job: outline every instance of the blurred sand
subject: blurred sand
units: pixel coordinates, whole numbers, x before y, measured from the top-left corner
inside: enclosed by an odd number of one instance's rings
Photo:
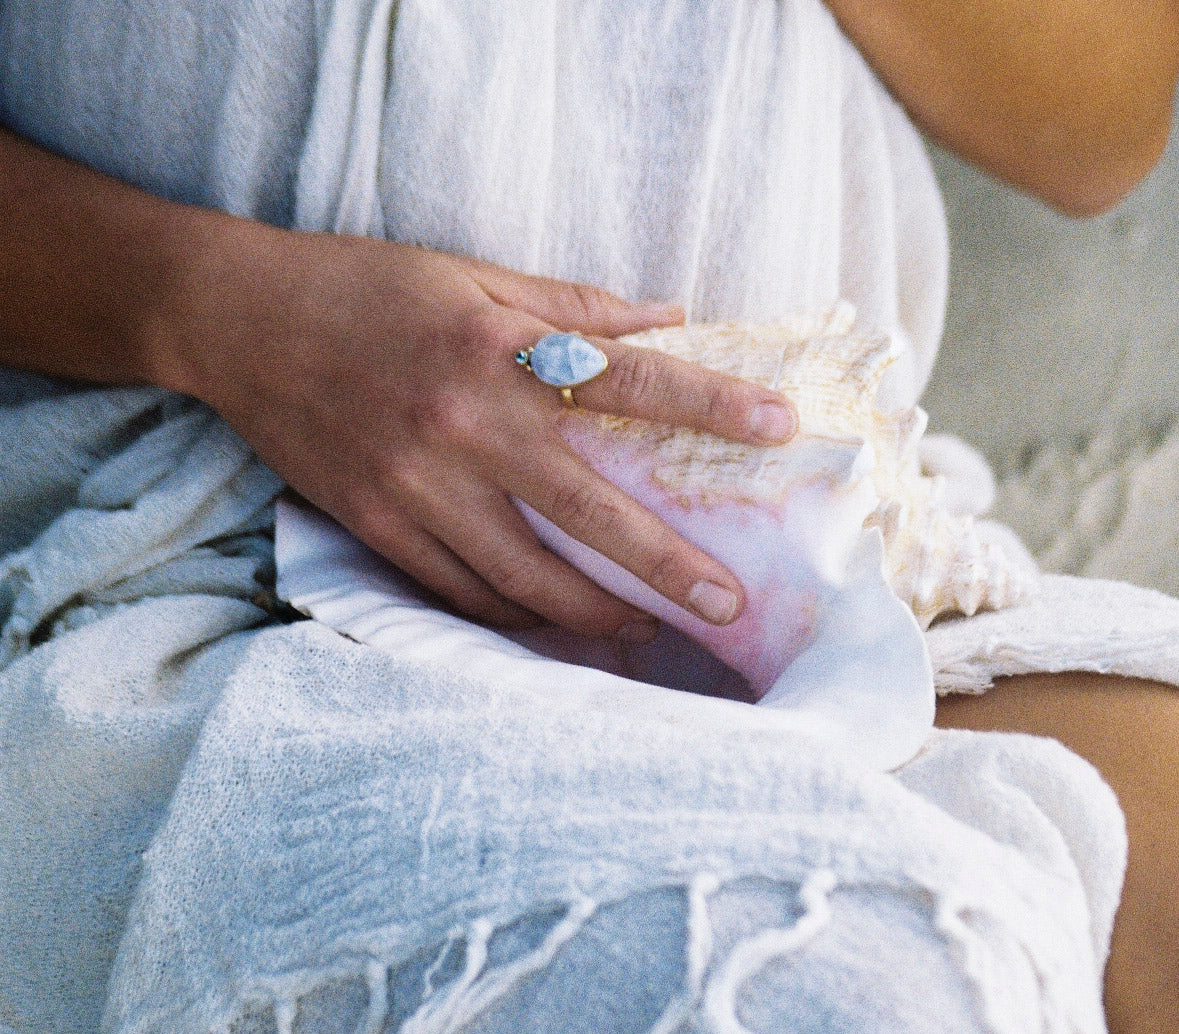
[[[1088,221],[1071,220],[991,180],[943,152],[933,156],[945,193],[951,233],[951,293],[946,336],[935,374],[922,402],[931,415],[930,430],[957,434],[984,451],[1001,483],[994,514],[1014,526],[1046,568],[1063,572],[1124,579],[1179,595],[1179,119],[1166,155],[1154,174],[1114,211]]]

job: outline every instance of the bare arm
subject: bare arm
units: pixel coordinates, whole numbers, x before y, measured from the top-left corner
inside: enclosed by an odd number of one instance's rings
[[[520,497],[567,532],[620,563],[665,596],[721,625],[735,618],[742,606],[742,587],[728,571],[599,476],[567,448],[558,433],[561,397],[513,363],[513,355],[555,327],[598,336],[612,363],[604,375],[578,390],[578,401],[589,408],[697,427],[754,444],[788,439],[795,421],[792,407],[776,393],[610,340],[625,333],[683,318],[673,306],[633,306],[600,291],[516,273],[469,259],[374,240],[293,232],[159,199],[38,149],[0,131],[0,364],[107,383],[152,382],[201,398],[218,410],[286,481],[461,610],[496,623],[530,624],[538,615],[583,632],[609,634],[643,617],[541,547],[507,497]]]
[[[173,373],[151,344],[153,329],[178,286],[186,260],[221,217],[182,206],[163,203],[51,155],[0,128],[0,294],[0,364],[105,383],[168,382]]]
[[[1179,2],[1175,0],[826,0],[843,27],[912,115],[934,138],[998,176],[1024,188],[1072,214],[1092,214],[1112,206],[1156,164],[1167,138],[1179,64]]]

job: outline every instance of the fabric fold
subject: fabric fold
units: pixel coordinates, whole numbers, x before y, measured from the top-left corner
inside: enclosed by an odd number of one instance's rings
[[[1117,875],[1064,846],[1057,810],[1081,808],[1102,831],[1117,820],[1117,804],[1092,769],[1057,745],[1047,752],[1031,737],[938,733],[907,782],[834,759],[822,748],[766,725],[753,708],[703,699],[686,709],[638,686],[627,708],[578,688],[548,694],[404,659],[351,642],[313,622],[273,629],[254,637],[210,714],[165,823],[144,860],[144,873],[113,973],[104,1030],[124,1034],[233,1028],[244,1017],[270,1015],[265,1031],[298,1014],[300,1003],[376,969],[394,987],[424,948],[434,974],[407,1030],[520,1029],[544,1002],[533,991],[553,967],[567,974],[581,1007],[594,1013],[606,1000],[625,1010],[603,1029],[627,1029],[628,992],[585,982],[607,946],[589,932],[606,909],[617,926],[609,944],[625,951],[624,927],[647,928],[657,959],[682,960],[688,950],[689,887],[713,887],[697,907],[708,907],[716,952],[703,956],[703,976],[689,983],[680,961],[659,977],[654,1002],[668,1002],[692,986],[685,1012],[707,1028],[707,1016],[736,993],[738,1007],[799,1016],[799,997],[773,983],[769,998],[731,977],[762,972],[738,945],[762,929],[791,928],[814,908],[820,875],[832,915],[808,935],[765,942],[766,979],[784,976],[771,958],[795,955],[817,1017],[841,1000],[842,1024],[833,1030],[886,1029],[891,1016],[928,1016],[918,1002],[933,993],[962,1020],[961,1030],[1102,1031],[1099,978],[1105,943],[1094,933],[1087,895],[1107,908],[1116,897]],[[675,906],[653,913],[653,896],[670,887]],[[864,974],[865,994],[846,996],[848,974]],[[349,1013],[360,1023],[372,996],[358,996]],[[971,780],[946,779],[947,770],[971,765]],[[897,979],[897,972],[938,974],[937,981]],[[877,908],[894,917],[880,926],[864,916]],[[1060,777],[1037,787],[1037,765]],[[869,958],[888,959],[887,972],[874,973]],[[507,949],[531,923],[537,935]]]
[[[826,1031],[1101,1032],[1100,976],[1125,859],[1117,802],[1091,768],[1059,746],[1030,738],[937,733],[901,774],[870,772],[748,708],[631,683],[603,694],[590,677],[525,684],[384,654],[310,621],[274,628],[269,595],[274,474],[207,408],[153,389],[93,390],[7,373],[0,380],[0,1024],[23,1034],[246,1031],[315,1034],[341,1029],[447,1028],[463,1017],[484,1031],[666,1029],[715,1017],[773,1030],[806,1022]],[[253,0],[148,0],[132,5],[6,0],[0,7],[0,117],[38,142],[163,195],[312,229],[367,233],[687,305],[698,319],[773,319],[851,295],[865,324],[892,332],[908,351],[889,387],[896,402],[915,401],[935,351],[946,287],[946,238],[936,186],[916,133],[818,0],[543,0],[524,6],[461,0],[260,3]],[[975,688],[1020,665],[1051,663],[1052,608],[1075,587],[1049,580],[1047,596],[1020,617],[938,625],[929,639],[954,688]],[[1086,629],[1126,635],[1107,657],[1171,678],[1173,658],[1157,622],[1145,640],[1098,621],[1095,596]],[[525,649],[503,641],[502,670]],[[1144,619],[1152,601],[1125,597]]]
[[[252,577],[266,563],[264,550],[254,562],[232,541],[225,549],[193,555],[193,548],[248,532],[256,535],[269,522],[261,516],[282,485],[247,447],[213,412],[175,397],[161,397],[156,416],[125,445],[87,471],[93,456],[78,457],[74,504],[55,517],[30,544],[0,560],[0,668],[28,650],[33,642],[51,637],[54,625],[69,609],[141,598],[150,590],[153,594],[205,591],[228,580],[227,591],[242,592],[242,574]],[[53,468],[63,457],[51,455],[61,443],[42,437],[42,455],[21,457],[22,461]],[[124,416],[117,405],[109,408],[109,419],[121,424]],[[70,422],[68,402],[59,407],[58,418]]]

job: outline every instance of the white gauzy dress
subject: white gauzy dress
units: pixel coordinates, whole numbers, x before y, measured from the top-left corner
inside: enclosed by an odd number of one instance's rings
[[[295,185],[295,223],[303,228],[374,235],[475,256],[529,272],[603,286],[625,297],[677,300],[693,319],[771,320],[828,310],[845,297],[857,308],[861,325],[889,333],[902,343],[881,395],[884,407],[915,402],[932,363],[945,302],[947,244],[940,197],[918,134],[819,3],[594,3],[525,4],[489,13],[476,3],[336,4],[322,23],[319,52],[324,66],[343,74],[320,76]],[[329,523],[284,505],[277,514],[280,593],[310,614],[355,638],[420,660],[460,658],[491,677],[602,683],[595,673],[542,663],[497,635],[427,608],[384,562],[342,538]],[[856,726],[838,744],[869,763],[888,768],[911,758],[932,723],[932,688],[927,681],[921,705],[881,702],[881,713],[846,714],[839,701],[775,719],[798,729]],[[703,671],[678,680],[663,673],[699,663],[714,668],[699,652],[669,660],[662,641],[648,657],[617,662],[597,646],[554,642],[521,637],[546,654],[668,684],[710,688]],[[459,29],[478,21],[478,34]]]
[[[1055,744],[1017,736],[934,733],[917,759],[892,775],[828,755],[765,711],[607,676],[539,677],[528,652],[457,619],[377,600],[371,628],[401,643],[393,652],[355,643],[316,622],[269,623],[255,601],[276,481],[208,410],[150,390],[98,392],[5,374],[0,389],[0,592],[0,1031],[625,1031],[1103,1031],[1100,983],[1126,848],[1117,803],[1091,768]],[[916,132],[817,0],[63,0],[0,0],[0,121],[35,141],[159,194],[285,225],[375,234],[684,305],[693,317],[769,319],[850,299],[863,325],[893,333],[906,348],[885,389],[897,404],[916,400],[934,357],[946,290],[946,240],[938,192]],[[1044,609],[1010,625],[955,623],[933,644],[937,670],[964,687],[1041,664]],[[363,640],[365,585],[325,574],[320,529],[304,535],[297,518],[279,529],[288,561]],[[1169,646],[1137,651],[1123,642],[1114,663],[1099,650],[1065,660],[1176,679],[1179,665]]]
[[[660,2],[645,3],[531,3],[489,11],[478,3],[401,3],[392,35],[389,4],[335,6],[320,48],[354,74],[319,84],[299,179],[297,221],[308,228],[358,230],[493,260],[513,268],[600,285],[627,297],[677,300],[693,319],[769,319],[826,308],[842,296],[854,303],[865,325],[902,335],[910,347],[891,385],[898,401],[914,402],[932,364],[945,303],[947,249],[940,200],[922,144],[907,119],[839,31],[827,9],[817,2]]]

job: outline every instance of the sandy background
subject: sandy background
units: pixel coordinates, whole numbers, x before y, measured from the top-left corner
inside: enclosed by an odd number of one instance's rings
[[[946,337],[936,372],[923,401],[931,416],[930,429],[960,435],[986,453],[1001,480],[995,513],[1013,525],[1047,568],[1070,573],[1122,578],[1179,595],[1179,118],[1160,168],[1114,211],[1087,221],[1070,220],[996,182],[940,151],[934,161],[945,190],[951,233],[951,294]]]

